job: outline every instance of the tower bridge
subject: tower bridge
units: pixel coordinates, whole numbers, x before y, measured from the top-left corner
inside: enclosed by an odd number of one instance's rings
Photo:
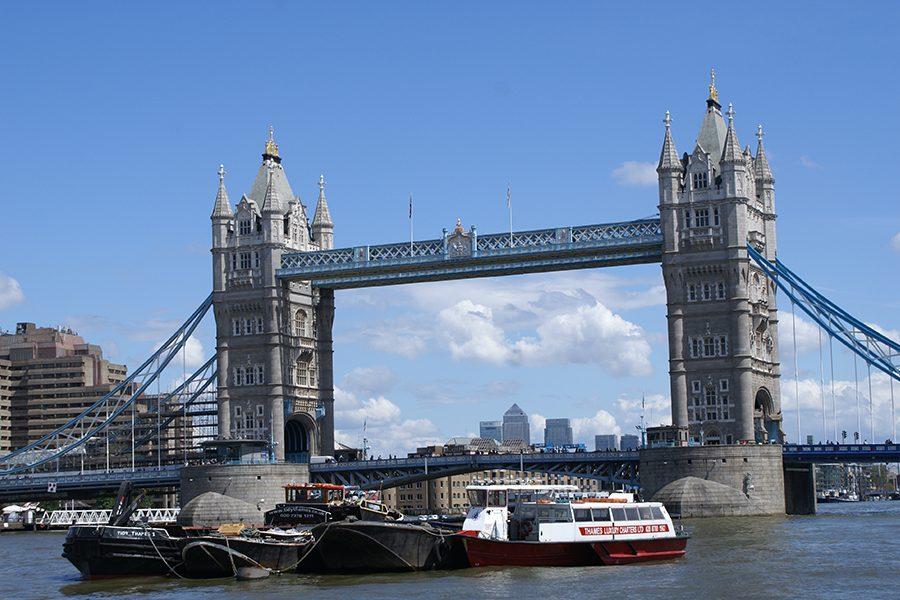
[[[13,489],[25,476],[46,481],[53,473],[114,473],[130,449],[132,473],[136,473],[135,454],[142,447],[152,448],[161,474],[163,467],[160,432],[178,422],[188,429],[190,409],[213,397],[216,406],[216,437],[222,442],[252,440],[266,448],[261,458],[276,465],[299,465],[291,476],[366,482],[366,486],[379,479],[395,482],[425,476],[423,464],[324,467],[307,464],[311,455],[332,455],[334,449],[333,323],[335,290],[660,262],[667,298],[670,393],[672,402],[671,444],[676,447],[769,448],[784,441],[776,291],[780,289],[833,339],[844,345],[869,365],[900,382],[900,345],[837,306],[777,259],[775,182],[764,148],[762,127],[757,128],[755,154],[739,143],[731,104],[724,116],[714,82],[711,83],[697,140],[689,153],[678,154],[668,113],[665,115],[658,173],[658,217],[595,225],[566,225],[530,231],[483,234],[459,221],[437,239],[334,248],[335,229],[321,176],[314,213],[293,193],[271,128],[258,170],[249,190],[233,205],[225,185],[225,168],[221,168],[212,214],[212,294],[154,354],[113,391],[51,434],[0,458],[0,489]],[[216,324],[216,355],[174,391],[160,396],[153,424],[135,429],[135,403],[180,352],[204,315],[211,309]],[[768,479],[755,512],[784,512],[783,484],[775,474],[784,460],[780,451],[746,450],[747,457],[718,482],[740,490],[735,480],[753,471]],[[653,472],[672,482],[692,473],[692,460],[659,459]],[[581,462],[580,468],[613,480],[626,472]],[[533,465],[538,470],[563,468],[539,459]],[[641,453],[641,463],[654,465],[652,449]],[[445,465],[447,469],[469,468],[471,465]]]

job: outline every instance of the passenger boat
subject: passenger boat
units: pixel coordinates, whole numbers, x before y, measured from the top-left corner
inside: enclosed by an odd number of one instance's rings
[[[402,513],[385,506],[378,497],[377,492],[364,492],[347,486],[317,483],[292,483],[284,486],[286,502],[277,504],[275,508],[265,513],[264,517],[266,526],[286,527],[311,526],[331,521],[340,521],[350,517],[366,521],[390,521],[402,519]]]
[[[602,493],[591,495],[579,493],[574,486],[490,485],[467,486],[470,507],[461,532],[469,566],[473,567],[510,565],[525,566],[570,566],[615,565],[680,558],[685,554],[688,535],[675,527],[664,506],[655,502],[637,502],[630,493]]]

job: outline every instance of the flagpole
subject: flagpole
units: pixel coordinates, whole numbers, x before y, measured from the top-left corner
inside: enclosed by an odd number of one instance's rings
[[[510,186],[508,183],[507,194],[507,205],[509,216],[509,229],[510,233],[509,236],[510,244],[510,248],[514,247],[513,246],[513,224],[511,202],[511,191]]]
[[[409,216],[410,238],[410,257],[414,256],[413,255],[413,203],[412,194],[410,194],[409,203]]]

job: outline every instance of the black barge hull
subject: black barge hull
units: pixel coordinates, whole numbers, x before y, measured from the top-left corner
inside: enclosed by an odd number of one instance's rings
[[[172,538],[164,529],[104,526],[71,526],[63,546],[63,557],[70,561],[86,579],[108,577],[155,575],[165,575],[171,571],[166,563],[174,567],[181,563],[181,551],[178,538]]]
[[[464,549],[458,535],[427,526],[388,522],[356,521],[342,521],[323,524],[313,528],[312,533],[316,540],[314,547],[300,565],[298,571],[334,573],[397,572],[440,569],[459,568],[466,565]]]

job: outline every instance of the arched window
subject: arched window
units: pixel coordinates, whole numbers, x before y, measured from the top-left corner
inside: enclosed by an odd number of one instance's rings
[[[308,364],[302,360],[298,360],[296,366],[295,374],[296,378],[295,384],[299,386],[308,386]]]
[[[315,361],[311,361],[309,365],[308,372],[308,378],[310,387],[316,387],[316,381],[317,377],[316,376],[317,370]]]
[[[295,314],[294,323],[294,331],[295,335],[300,336],[307,336],[307,315],[305,311],[301,309],[298,309]]]

